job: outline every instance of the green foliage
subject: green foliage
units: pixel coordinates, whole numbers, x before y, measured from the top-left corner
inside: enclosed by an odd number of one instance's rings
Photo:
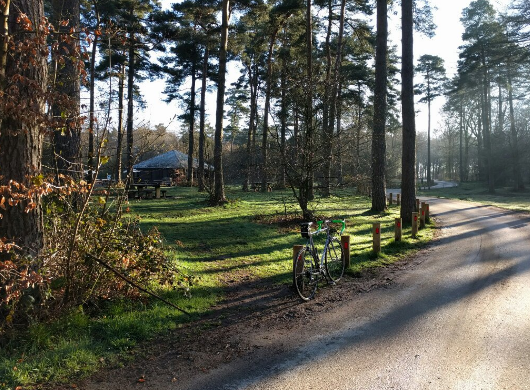
[[[49,199],[45,206],[48,237],[49,254],[44,261],[44,269],[50,281],[51,293],[56,300],[66,295],[68,305],[85,304],[97,304],[98,301],[126,297],[133,298],[139,296],[139,291],[112,272],[102,267],[102,262],[141,285],[145,286],[154,281],[161,285],[175,285],[177,271],[172,263],[165,256],[161,237],[155,228],[145,233],[140,230],[137,218],[121,214],[120,209],[106,209],[105,197],[95,197],[97,204],[91,205],[80,215],[59,198]],[[73,237],[77,222],[80,227],[77,232],[77,237]]]

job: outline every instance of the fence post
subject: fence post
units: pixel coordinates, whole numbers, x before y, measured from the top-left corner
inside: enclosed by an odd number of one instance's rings
[[[420,227],[420,229],[424,229],[425,228],[426,216],[426,211],[425,202],[421,202]]]
[[[396,202],[397,206],[400,206],[401,204],[401,196],[398,192],[398,194],[396,194]]]
[[[420,200],[418,199],[416,199],[416,210],[419,214],[420,208]]]
[[[426,223],[429,223],[430,222],[429,209],[429,204],[427,203],[424,205],[426,206],[425,213],[425,217]]]
[[[389,193],[389,206],[392,206],[393,202],[393,193]]]
[[[416,238],[418,231],[418,212],[413,212],[412,215],[412,225],[411,232],[412,238]]]
[[[373,223],[373,250],[376,254],[380,252],[381,252],[381,232],[380,223]]]
[[[345,259],[344,258],[345,263],[345,267],[348,268],[350,265],[350,236],[348,235],[342,235],[341,238],[341,245],[342,243]]]
[[[395,241],[401,241],[402,237],[402,219],[400,218],[395,218]]]

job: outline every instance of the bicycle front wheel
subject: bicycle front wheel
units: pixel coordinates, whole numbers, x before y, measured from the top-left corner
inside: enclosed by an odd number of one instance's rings
[[[330,240],[326,253],[325,262],[326,271],[327,275],[332,282],[336,282],[340,280],[344,273],[345,267],[345,259],[344,252],[342,244],[338,238],[334,237]]]
[[[319,275],[318,269],[314,260],[313,252],[310,248],[304,247],[298,253],[293,266],[293,282],[299,295],[303,301],[307,301],[313,298],[317,288]]]

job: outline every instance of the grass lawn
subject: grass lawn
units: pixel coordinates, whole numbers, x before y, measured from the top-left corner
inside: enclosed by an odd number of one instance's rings
[[[156,289],[158,293],[191,313],[191,318],[157,301],[117,302],[109,304],[95,317],[81,307],[53,324],[35,324],[25,333],[5,345],[0,353],[0,389],[8,389],[40,383],[53,382],[74,383],[75,379],[91,373],[104,365],[119,366],[140,352],[139,344],[169,331],[208,312],[211,307],[223,297],[223,288],[228,281],[264,279],[272,284],[289,285],[292,277],[292,245],[305,243],[299,232],[298,219],[298,206],[290,191],[274,191],[270,193],[244,193],[238,188],[227,187],[227,196],[231,201],[222,207],[208,207],[205,194],[198,193],[196,188],[174,188],[168,191],[169,199],[131,201],[128,212],[131,216],[140,215],[142,229],[158,228],[164,238],[168,256],[192,282],[189,291]],[[431,239],[434,229],[421,230],[417,239],[410,239],[410,227],[403,228],[403,242],[394,242],[394,218],[399,216],[399,209],[394,205],[383,215],[370,215],[370,199],[353,195],[351,189],[338,190],[330,199],[316,199],[313,206],[319,218],[345,218],[348,222],[346,232],[351,238],[351,266],[347,273],[354,277],[366,268],[383,266],[409,255]],[[372,254],[372,222],[381,222],[382,254]],[[293,292],[293,300],[299,299]]]
[[[515,211],[530,212],[530,190],[514,191],[512,187],[506,187],[496,188],[495,194],[489,194],[484,183],[472,182],[470,183],[460,183],[457,187],[434,189],[419,192],[419,195],[441,197],[471,201],[503,208]]]

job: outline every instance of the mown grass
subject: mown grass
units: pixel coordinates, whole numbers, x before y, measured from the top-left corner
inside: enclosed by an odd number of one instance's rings
[[[420,192],[420,195],[441,197],[481,203],[515,211],[530,212],[530,189],[516,191],[511,187],[502,187],[496,188],[494,194],[490,194],[482,182],[473,182],[469,183],[460,183],[457,187],[434,189]]]
[[[81,306],[62,319],[49,324],[35,324],[26,332],[4,344],[0,354],[0,389],[14,389],[17,385],[26,387],[40,383],[72,382],[105,366],[120,366],[140,352],[142,344],[208,312],[212,306],[222,298],[223,285],[230,283],[260,279],[276,285],[291,284],[292,258],[292,245],[304,243],[299,233],[297,204],[290,191],[275,191],[271,193],[245,193],[237,188],[227,188],[228,203],[222,207],[208,207],[206,194],[199,194],[195,188],[173,188],[167,193],[173,197],[167,199],[134,201],[129,204],[129,214],[140,216],[142,229],[158,228],[164,238],[169,256],[192,282],[189,292],[161,290],[157,292],[192,314],[190,318],[170,307],[153,300],[108,303],[99,307],[96,315]],[[369,215],[369,199],[353,195],[351,189],[337,191],[330,199],[316,199],[313,205],[318,218],[344,218],[348,221],[346,233],[351,237],[351,268],[346,272],[355,277],[368,268],[381,267],[409,255],[432,238],[434,229],[422,230],[417,239],[410,239],[410,228],[404,227],[402,242],[394,242],[394,218],[398,216],[400,210],[394,205],[385,214]],[[382,227],[382,254],[373,255],[371,231],[373,222],[380,222]]]

